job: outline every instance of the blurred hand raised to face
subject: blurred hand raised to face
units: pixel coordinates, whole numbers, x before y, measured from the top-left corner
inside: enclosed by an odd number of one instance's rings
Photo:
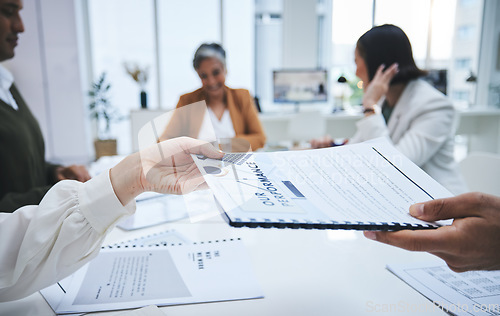
[[[204,179],[192,159],[191,154],[200,154],[215,159],[221,159],[224,155],[220,150],[216,148],[211,144],[207,142],[186,137],[179,137],[153,145],[127,157],[110,171],[110,177],[115,193],[124,206],[139,194],[146,191],[150,191],[167,194],[186,194],[206,186]]]
[[[368,84],[365,89],[362,103],[365,108],[372,106],[378,102],[381,98],[387,94],[391,80],[398,72],[398,64],[393,64],[384,71],[385,65],[379,66],[375,75],[371,81]]]

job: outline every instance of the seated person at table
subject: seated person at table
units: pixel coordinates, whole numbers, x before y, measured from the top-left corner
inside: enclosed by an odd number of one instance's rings
[[[427,74],[417,67],[413,58],[411,45],[407,36],[399,27],[392,25],[382,25],[372,28],[359,38],[355,50],[356,75],[362,80],[364,93],[363,98],[364,117],[357,124],[357,131],[348,143],[356,143],[383,136],[389,136],[396,148],[454,194],[458,194],[468,191],[458,169],[454,156],[454,124],[456,113],[450,100],[419,77]],[[330,137],[311,141],[311,147],[316,148],[326,147],[333,143]]]
[[[7,69],[0,65],[0,186],[0,212],[12,212],[21,206],[40,203],[42,198],[52,185],[61,180],[68,179],[87,181],[90,177],[85,167],[80,165],[65,167],[48,163],[45,159],[45,148],[43,136],[38,123],[16,87],[13,76]],[[24,32],[24,26],[19,12],[22,8],[22,2],[18,0],[7,1],[1,0],[0,5],[0,35],[3,41],[0,45],[0,62],[13,58],[15,54],[14,49],[17,45],[18,34]]]
[[[197,50],[194,57],[193,65],[201,80],[202,87],[195,91],[181,96],[178,103],[177,108],[200,101],[205,100],[208,108],[207,113],[210,117],[217,139],[241,139],[250,144],[251,150],[256,150],[264,146],[266,138],[262,127],[252,98],[248,90],[242,89],[232,89],[225,86],[226,68],[225,51],[220,45],[214,43],[210,44],[202,44]],[[185,122],[175,122],[175,115],[159,139],[163,140],[180,136],[187,136],[195,138],[199,138],[203,117],[192,117]],[[179,128],[187,130],[187,134],[180,134]],[[250,148],[245,149],[237,151],[245,151]]]

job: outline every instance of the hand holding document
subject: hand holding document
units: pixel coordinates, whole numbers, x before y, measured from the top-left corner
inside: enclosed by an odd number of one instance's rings
[[[409,206],[415,203],[452,196],[450,192],[444,188],[398,151],[386,139],[379,139],[369,142],[333,148],[310,150],[266,153],[266,152],[226,154],[222,160],[209,159],[201,155],[192,156],[224,212],[229,224],[233,226],[337,229],[382,230],[422,229],[439,227],[439,224],[421,221],[408,214]]]

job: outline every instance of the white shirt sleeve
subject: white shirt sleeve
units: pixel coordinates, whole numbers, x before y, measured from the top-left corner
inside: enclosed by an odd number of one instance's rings
[[[101,174],[85,183],[67,180],[59,182],[49,190],[38,206],[33,205],[20,208],[13,213],[0,213],[0,301],[7,301],[23,298],[64,278],[77,270],[97,255],[106,234],[114,227],[117,222],[125,216],[133,214],[135,210],[135,201],[125,207],[120,203],[113,190],[110,180],[108,171]]]
[[[387,137],[399,151],[417,165],[421,167],[429,161],[443,145],[453,131],[453,125],[455,112],[452,106],[440,106],[442,107],[435,106],[429,111],[422,111],[422,113],[412,118],[411,124],[400,139],[396,142],[390,139],[389,130],[381,113],[363,118],[357,122],[357,130],[354,136],[349,140],[349,144],[357,143],[380,137]]]
[[[389,131],[385,122],[385,120],[382,114],[374,114],[363,118],[356,123],[357,129],[356,133],[353,137],[349,139],[349,144],[359,143],[376,138],[381,137],[385,137],[389,136]]]

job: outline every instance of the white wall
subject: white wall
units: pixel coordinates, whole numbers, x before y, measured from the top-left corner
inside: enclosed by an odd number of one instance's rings
[[[25,100],[38,120],[46,142],[47,160],[63,163],[80,163],[87,162],[89,158],[85,128],[85,122],[82,92],[80,88],[80,74],[76,31],[74,2],[65,0],[42,0],[31,0],[24,2],[24,8],[21,13],[25,26],[25,33],[20,36],[19,45],[16,49],[16,57],[6,63],[6,67],[10,69],[15,77],[15,81]]]
[[[317,26],[317,0],[286,0],[283,4],[283,68],[317,68],[317,58],[318,54],[317,49]]]

